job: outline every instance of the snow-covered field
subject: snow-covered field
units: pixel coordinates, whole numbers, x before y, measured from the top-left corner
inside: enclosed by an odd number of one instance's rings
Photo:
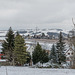
[[[41,69],[35,68],[21,67],[10,67],[12,66],[8,67],[9,66],[5,67],[3,66],[1,67],[0,68],[0,75],[71,75],[75,75],[75,70],[71,69]],[[7,72],[6,70],[7,68]],[[6,73],[7,73],[8,74],[6,74]]]

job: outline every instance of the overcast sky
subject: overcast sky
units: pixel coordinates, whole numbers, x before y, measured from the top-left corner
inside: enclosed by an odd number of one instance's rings
[[[5,30],[3,29],[7,30],[10,26],[14,29],[18,30],[19,29],[34,28],[37,26],[37,27],[41,29],[44,28],[49,28],[47,29],[54,28],[60,28],[67,29],[71,29],[73,28],[72,19],[73,17],[74,19],[74,23],[75,21],[75,0],[0,0],[0,30]]]

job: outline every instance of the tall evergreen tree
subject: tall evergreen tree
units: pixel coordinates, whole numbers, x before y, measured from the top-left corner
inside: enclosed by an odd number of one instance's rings
[[[27,52],[27,59],[26,63],[28,64],[28,62],[30,66],[31,56],[29,52]]]
[[[49,56],[47,52],[45,51],[47,50],[42,50],[41,62],[42,64],[48,62],[49,60]]]
[[[55,47],[55,45],[53,43],[50,55],[50,59],[52,62],[53,63],[57,63],[57,55]]]
[[[64,53],[65,42],[63,42],[63,39],[62,32],[60,32],[59,39],[59,41],[58,41],[56,46],[57,50],[57,55],[58,59],[57,59],[59,64],[61,64],[61,63],[66,61],[66,57]]]
[[[33,60],[33,64],[35,64],[41,61],[42,51],[41,44],[40,46],[38,42],[37,45],[34,50],[32,56]]]
[[[19,34],[15,37],[15,41],[14,44],[15,42],[14,53],[14,59],[15,63],[18,63],[22,65],[26,62],[27,56],[25,43],[24,38],[20,35]]]
[[[13,58],[13,54],[14,44],[14,34],[12,28],[10,27],[6,35],[6,38],[2,45],[3,49],[2,47],[3,52],[9,61],[12,62]]]
[[[40,44],[38,42],[37,45],[34,50],[32,56],[33,60],[33,64],[35,64],[39,62],[43,64],[44,63],[48,62],[49,60],[48,53],[46,53],[46,51],[42,49]]]

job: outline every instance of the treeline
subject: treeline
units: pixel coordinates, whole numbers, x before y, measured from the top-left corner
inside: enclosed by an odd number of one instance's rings
[[[62,32],[60,32],[59,39],[59,40],[56,44],[55,46],[54,43],[50,52],[50,54],[45,51],[47,50],[43,50],[39,44],[38,42],[33,52],[32,58],[33,60],[33,64],[35,64],[39,62],[43,64],[44,63],[48,62],[49,60],[53,65],[53,63],[56,64],[62,65],[61,64],[66,62],[66,56],[64,52],[65,45],[65,41],[64,43],[63,40]]]
[[[65,43],[63,41],[63,37],[61,32],[60,31],[59,40],[56,44],[56,45],[53,44],[52,48],[49,55],[48,51],[47,53],[45,49],[44,51],[39,43],[37,43],[37,46],[36,44],[35,48],[32,54],[32,58],[28,52],[26,52],[26,46],[24,38],[20,35],[19,35],[18,31],[15,35],[14,33],[11,27],[10,27],[6,35],[6,38],[2,45],[3,49],[2,47],[3,52],[1,52],[5,55],[6,59],[8,59],[9,66],[10,65],[21,65],[21,66],[25,64],[26,63],[30,63],[31,59],[32,60],[34,65],[39,62],[43,64],[44,63],[49,62],[47,61],[51,61],[51,63],[56,63],[61,65],[61,63],[66,62],[66,57],[64,53],[64,49],[65,45],[64,46]]]

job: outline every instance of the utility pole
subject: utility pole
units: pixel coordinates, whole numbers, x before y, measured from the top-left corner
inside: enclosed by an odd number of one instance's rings
[[[35,47],[37,43],[36,40],[37,34],[36,36],[37,32],[38,29],[36,25],[35,34]]]
[[[75,35],[75,24],[73,20],[73,19],[72,17],[72,22],[74,26],[74,37]]]
[[[38,29],[36,25],[36,27],[36,33],[37,35],[37,31]]]

